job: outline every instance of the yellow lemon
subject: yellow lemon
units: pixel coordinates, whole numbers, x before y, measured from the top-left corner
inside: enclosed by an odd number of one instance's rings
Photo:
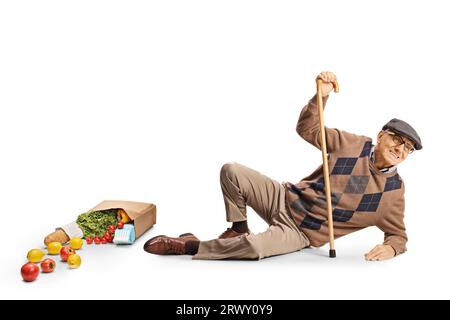
[[[73,249],[77,250],[81,249],[81,248],[83,245],[83,240],[79,238],[72,238],[70,241],[70,245]]]
[[[70,268],[78,268],[81,264],[81,258],[78,254],[74,254],[69,256],[67,262]]]
[[[39,249],[33,249],[28,252],[27,257],[28,261],[35,263],[40,262],[46,253]]]
[[[62,247],[62,244],[59,242],[50,242],[47,247],[48,253],[48,254],[52,255],[56,255],[59,254]]]

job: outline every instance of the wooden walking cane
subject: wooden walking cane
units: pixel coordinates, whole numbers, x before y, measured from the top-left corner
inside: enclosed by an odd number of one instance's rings
[[[321,145],[323,164],[323,173],[325,186],[326,200],[326,204],[328,216],[329,245],[330,246],[329,253],[329,258],[336,258],[336,253],[334,245],[334,233],[332,211],[331,195],[328,163],[327,156],[326,140],[324,122],[323,110],[322,91],[321,87],[322,83],[321,79],[316,79],[317,87],[317,104],[319,113],[320,131]],[[334,92],[339,93],[339,88],[338,83],[333,81]]]

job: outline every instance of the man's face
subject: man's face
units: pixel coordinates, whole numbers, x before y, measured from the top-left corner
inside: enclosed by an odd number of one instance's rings
[[[383,163],[383,167],[389,167],[395,165],[397,165],[406,159],[410,151],[410,150],[414,150],[414,143],[408,138],[389,131],[381,131],[377,137],[377,144],[375,150],[376,162]]]

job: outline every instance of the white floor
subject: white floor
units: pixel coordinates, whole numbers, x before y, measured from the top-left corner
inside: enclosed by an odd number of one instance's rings
[[[78,252],[82,257],[82,267],[73,271],[56,256],[57,270],[51,274],[40,274],[36,281],[29,283],[22,282],[19,272],[21,263],[25,262],[25,256],[28,246],[21,245],[1,256],[2,273],[0,298],[47,299],[88,299],[103,298],[138,299],[415,299],[450,298],[449,290],[450,280],[447,274],[449,265],[441,250],[410,243],[409,252],[397,258],[383,262],[366,262],[363,258],[364,253],[382,234],[376,229],[368,229],[336,241],[338,258],[334,259],[327,258],[327,248],[313,249],[256,261],[194,261],[188,256],[154,256],[143,251],[142,246],[146,239],[160,233],[167,234],[170,229],[156,226],[131,246],[99,245],[86,246]],[[239,282],[240,286],[232,285]]]

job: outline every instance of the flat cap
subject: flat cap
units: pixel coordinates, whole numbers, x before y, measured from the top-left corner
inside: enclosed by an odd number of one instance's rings
[[[414,146],[416,150],[418,150],[422,149],[422,145],[421,140],[415,129],[406,122],[399,119],[394,118],[387,123],[383,126],[382,130],[389,130],[399,134],[408,138],[414,142]]]

